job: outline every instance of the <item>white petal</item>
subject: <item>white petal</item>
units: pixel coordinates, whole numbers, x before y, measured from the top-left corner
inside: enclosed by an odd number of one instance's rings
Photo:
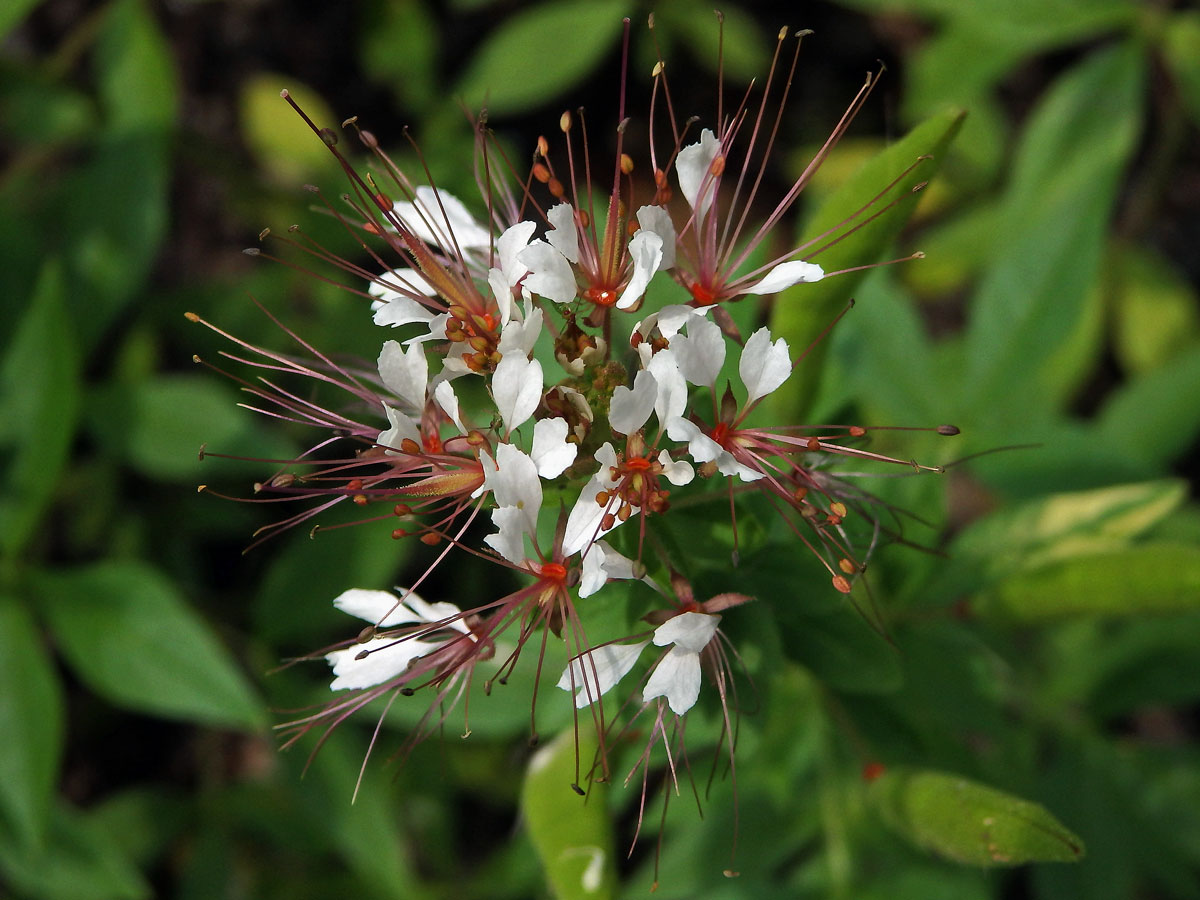
[[[659,453],[658,461],[663,468],[663,474],[673,485],[682,486],[691,482],[694,477],[694,468],[684,460],[674,461],[665,449]]]
[[[568,517],[563,536],[563,552],[567,557],[581,551],[611,529],[601,529],[601,523],[607,509],[595,500],[601,490],[610,490],[614,483],[611,470],[616,464],[616,454],[611,444],[605,443],[597,452],[595,458],[600,464],[600,468],[584,487]]]
[[[695,703],[698,698],[701,681],[701,669],[698,654],[673,648],[659,662],[648,679],[643,691],[643,703],[664,695],[670,707],[676,715],[684,715]]]
[[[627,435],[636,431],[644,425],[653,409],[658,391],[656,378],[648,371],[643,370],[636,373],[633,389],[621,385],[614,390],[611,401],[609,414],[610,424],[614,431]]]
[[[663,241],[660,268],[665,270],[673,268],[675,264],[675,255],[676,233],[670,214],[664,207],[659,206],[645,205],[638,210],[636,216],[642,230],[650,231],[660,236]]]
[[[492,379],[492,393],[506,428],[510,432],[521,425],[531,417],[541,399],[543,384],[543,375],[541,365],[537,360],[530,360],[519,354],[510,354],[504,356],[495,369]]]
[[[331,666],[335,677],[330,686],[331,690],[361,689],[376,686],[400,675],[407,670],[412,661],[441,646],[441,642],[431,642],[414,639],[401,639],[385,637],[376,637],[363,644],[358,644],[326,654],[326,660]],[[365,650],[370,652],[364,659],[356,658]]]
[[[748,391],[747,405],[775,390],[787,380],[792,370],[792,363],[786,341],[781,337],[772,344],[768,328],[764,326],[754,333],[746,342],[739,363],[739,374]]]
[[[552,227],[546,234],[546,240],[571,263],[577,263],[579,259],[578,234],[574,210],[569,203],[558,203],[547,212],[547,219]]]
[[[461,419],[459,403],[455,392],[449,380],[438,383],[434,391],[434,398],[442,410],[449,416],[461,433],[465,434],[467,430]]]
[[[724,335],[716,324],[704,317],[692,317],[687,322],[688,334],[671,339],[671,350],[675,353],[679,368],[686,380],[695,385],[714,387],[717,376],[724,362],[726,351]]]
[[[393,204],[394,212],[401,221],[423,241],[450,251],[456,246],[461,250],[486,249],[491,246],[491,236],[489,231],[478,224],[459,198],[445,191],[440,191],[428,186],[416,187],[414,202],[398,201]]]
[[[688,445],[688,452],[697,463],[704,463],[718,459],[721,453],[725,452],[719,444],[701,430],[694,422],[680,417],[671,421],[668,427],[668,435],[672,441],[686,441]]]
[[[682,194],[694,210],[697,225],[702,221],[715,196],[718,179],[712,176],[711,167],[714,160],[720,155],[721,145],[711,130],[706,128],[702,131],[700,141],[681,149],[676,160],[676,171]]]
[[[453,629],[469,635],[470,630],[463,620],[461,608],[452,603],[441,601],[430,604],[414,593],[409,591],[404,597],[404,603],[412,609],[418,620],[428,624],[444,622],[445,627]]]
[[[341,611],[382,627],[390,627],[421,621],[419,617],[401,601],[401,597],[391,591],[359,589],[348,589],[334,599],[333,604]],[[414,598],[423,603],[420,597],[409,592],[404,601]]]
[[[643,295],[650,280],[660,267],[664,254],[662,237],[648,230],[639,230],[628,243],[628,250],[634,262],[634,269],[629,281],[615,305],[617,309],[623,310],[633,306]]]
[[[643,337],[649,337],[656,326],[664,339],[671,340],[692,317],[698,317],[706,315],[713,307],[698,308],[682,304],[674,304],[666,306],[647,317],[635,326],[635,330],[641,333]]]
[[[373,317],[374,323],[380,326],[397,327],[413,323],[429,324],[437,315],[427,307],[414,299],[398,293],[389,291],[387,299],[378,301],[373,306],[375,310]],[[376,287],[373,283],[369,289]]]
[[[765,473],[748,467],[740,462],[730,453],[722,449],[718,459],[718,468],[721,473],[730,476],[736,476],[743,482],[755,481],[765,477]]]
[[[368,294],[374,298],[371,309],[376,310],[396,299],[416,300],[413,295],[433,297],[437,292],[420,271],[412,268],[394,269],[372,281],[368,286]]]
[[[653,642],[658,646],[666,646],[672,644],[684,651],[697,654],[705,648],[711,640],[717,629],[721,620],[721,616],[694,612],[686,612],[668,619],[654,631]]]
[[[528,244],[537,225],[531,221],[522,221],[511,226],[503,232],[497,241],[497,255],[500,268],[509,287],[515,286],[529,269],[517,259],[519,254]]]
[[[518,254],[518,259],[530,269],[529,274],[525,278],[524,287],[530,291],[554,302],[565,303],[574,300],[577,295],[577,287],[573,270],[565,257],[547,242],[540,240],[533,242]]]
[[[421,436],[418,428],[403,412],[385,405],[384,409],[391,426],[388,430],[380,432],[376,440],[377,444],[387,449],[387,455],[399,455],[399,449],[404,440],[411,439],[419,445],[421,441]]]
[[[522,356],[528,357],[531,353],[541,330],[543,319],[543,314],[541,310],[535,307],[527,311],[523,319],[514,319],[508,322],[503,328],[497,349],[502,356],[514,353],[518,353]]]
[[[537,525],[530,527],[529,517],[525,510],[512,506],[496,508],[492,513],[492,520],[498,531],[485,537],[484,542],[509,561],[519,565],[525,558],[525,549],[524,538],[526,534],[533,534]]]
[[[569,427],[567,421],[561,417],[540,420],[535,422],[531,456],[537,467],[538,474],[543,478],[548,479],[556,478],[575,461],[578,449],[576,444],[569,443],[566,439]]]
[[[488,271],[487,280],[495,298],[499,309],[502,328],[511,320],[515,305],[512,288],[507,282],[503,272],[500,268],[494,267]]]
[[[379,375],[385,386],[412,409],[418,411],[424,408],[428,375],[428,362],[422,346],[418,343],[411,344],[406,352],[401,347],[399,343],[393,340],[385,342],[377,361]]]
[[[675,355],[669,350],[661,350],[652,357],[647,369],[655,378],[657,385],[654,407],[656,415],[661,425],[665,426],[668,422],[682,415],[686,407],[688,396],[687,385],[677,363]]]
[[[582,571],[578,588],[579,596],[583,598],[593,595],[604,586],[609,579],[628,580],[634,578],[634,561],[616,551],[605,541],[599,539],[589,548],[583,557]]]
[[[536,466],[530,457],[514,445],[502,443],[496,447],[496,457],[491,467],[484,466],[485,485],[492,491],[498,506],[530,509],[534,518],[542,502],[542,489]],[[481,458],[487,454],[481,452]]]
[[[798,260],[781,263],[770,270],[765,277],[750,287],[743,289],[742,293],[764,295],[775,293],[798,283],[812,283],[824,279],[824,270],[818,265]]]
[[[591,704],[617,684],[633,667],[648,642],[627,645],[608,644],[587,652],[570,661],[557,685],[561,689],[576,692],[575,702],[576,708],[582,708]]]

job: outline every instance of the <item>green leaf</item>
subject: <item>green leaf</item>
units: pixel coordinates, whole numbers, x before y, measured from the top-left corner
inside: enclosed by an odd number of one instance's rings
[[[921,847],[958,862],[988,867],[1019,865],[1034,862],[1076,862],[1084,856],[1083,842],[1042,806],[967,779],[935,770],[889,770],[873,783],[872,790],[885,821],[902,836]]]
[[[551,743],[539,749],[530,760],[521,796],[521,808],[529,834],[541,860],[554,896],[560,900],[598,900],[615,896],[617,884],[613,848],[613,837],[606,806],[606,784],[593,781],[586,797],[578,796],[571,787],[579,782],[579,766],[589,767],[597,749],[597,741],[590,728],[580,727],[578,748],[572,728],[565,730]]]
[[[1026,572],[999,582],[974,599],[971,608],[981,615],[1029,623],[1070,616],[1137,616],[1194,609],[1200,606],[1200,549],[1184,545],[1156,543],[1062,562]]]
[[[1200,343],[1200,296],[1169,260],[1149,250],[1135,247],[1116,247],[1108,253],[1113,262],[1105,281],[1114,287],[1113,305],[1114,351],[1126,372],[1135,374],[1153,370]]]
[[[46,842],[39,850],[18,849],[0,835],[0,869],[6,882],[22,896],[36,897],[40,900],[141,900],[152,896],[151,888],[112,840],[111,836],[88,815],[65,805],[55,807]]]
[[[493,114],[520,112],[551,100],[579,84],[595,69],[621,35],[622,19],[628,5],[624,0],[569,0],[541,4],[512,15],[491,33],[474,55],[452,93],[461,98],[469,109],[485,107]],[[616,122],[599,124],[615,128]]]
[[[0,500],[0,516],[6,525],[0,530],[0,550],[16,557],[29,539],[53,497],[59,474],[67,460],[79,409],[79,360],[71,321],[65,309],[66,287],[61,266],[53,259],[44,265],[34,293],[7,350],[0,376],[0,446],[8,457],[3,478],[5,490]]]
[[[441,35],[438,25],[427,4],[421,0],[372,0],[362,20],[361,40],[363,65],[375,81],[384,83],[392,89],[403,106],[422,111],[437,103],[441,95],[438,75]]]
[[[1143,58],[1140,47],[1131,43],[1094,53],[1065,75],[1042,101],[1025,131],[1001,213],[992,264],[979,287],[966,336],[966,370],[962,393],[962,409],[987,409],[989,423],[1000,428],[1054,412],[1089,373],[1099,348],[1099,313],[1094,290],[1109,216],[1119,178],[1136,144],[1141,116]]]
[[[19,846],[32,849],[40,846],[47,830],[62,749],[64,716],[62,692],[56,671],[43,645],[41,634],[23,605],[13,597],[0,596],[0,686],[0,733],[4,736],[0,744],[0,819],[9,822]]]
[[[1200,392],[1194,389],[1200,382],[1200,348],[1195,348],[1174,358],[1157,369],[1123,383],[1109,398],[1096,423],[1096,432],[1092,440],[1103,445],[1122,447],[1127,456],[1144,466],[1165,468],[1170,462],[1182,457],[1192,446],[1200,430]]]
[[[45,614],[64,656],[85,685],[114,704],[140,712],[231,728],[258,729],[265,723],[265,711],[251,686],[207,624],[185,602],[161,574],[143,563],[110,561],[66,572],[42,575],[35,581]]]
[[[943,600],[985,588],[1002,578],[1080,556],[1097,554],[1124,549],[1132,538],[1152,527],[1178,506],[1186,496],[1186,484],[1172,480],[1161,480],[1050,496],[1005,508],[967,527],[950,548],[950,560],[925,593],[930,600]]]
[[[334,172],[335,161],[327,146],[279,94],[285,87],[307,115],[320,127],[335,127],[340,120],[316,91],[291,77],[273,73],[258,73],[244,80],[238,96],[239,114],[242,134],[247,146],[263,171],[270,173],[279,183],[294,186],[317,173]]]
[[[874,263],[894,240],[910,216],[919,196],[913,189],[933,176],[943,155],[964,121],[965,112],[953,111],[931,117],[865,165],[823,204],[805,230],[807,234],[820,235],[831,229],[842,232],[838,225],[886,189],[886,195],[858,218],[865,219],[892,201],[897,201],[872,220],[813,258],[828,272]],[[780,293],[772,308],[770,326],[773,335],[786,338],[794,355],[806,349],[828,326],[852,296],[865,273],[853,272],[810,284],[799,284]],[[777,421],[797,421],[811,402],[827,342],[822,342],[791,378],[788,391],[771,395],[771,412]],[[923,156],[933,157],[915,165],[893,188],[887,187]]]

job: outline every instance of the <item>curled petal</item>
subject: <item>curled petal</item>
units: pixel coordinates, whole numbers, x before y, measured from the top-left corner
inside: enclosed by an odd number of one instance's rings
[[[379,446],[386,448],[387,455],[399,455],[399,449],[404,440],[409,439],[420,444],[421,437],[418,427],[404,413],[389,406],[384,405],[384,410],[391,427],[378,435],[376,442]]]
[[[528,420],[536,409],[542,395],[543,374],[540,362],[528,359],[520,354],[510,354],[504,356],[496,367],[492,380],[492,393],[506,428],[510,432]]]
[[[703,650],[713,638],[721,620],[720,616],[694,612],[686,612],[669,619],[657,628],[652,639],[656,646],[666,646],[673,643],[679,651],[697,654]]]
[[[533,221],[522,221],[511,226],[502,233],[497,241],[496,248],[499,267],[509,288],[515,286],[528,271],[527,267],[519,261],[519,254],[528,245],[536,227]]]
[[[676,232],[670,214],[664,207],[647,205],[640,208],[636,215],[641,231],[646,231],[658,235],[662,240],[662,257],[660,263],[660,269],[672,269],[675,264],[675,254]]]
[[[634,562],[612,548],[606,541],[600,540],[593,544],[583,558],[582,572],[578,589],[581,598],[590,596],[600,590],[609,579],[626,580],[634,578]]]
[[[647,703],[660,696],[666,697],[669,706],[676,715],[684,715],[695,703],[698,698],[701,681],[701,668],[698,654],[679,650],[676,646],[662,657],[648,679],[643,691],[643,701]]]
[[[742,293],[762,295],[773,294],[798,283],[810,283],[822,280],[825,274],[821,266],[800,260],[795,260],[779,264],[769,271],[764,278],[747,288],[743,289]]]
[[[459,402],[452,385],[449,381],[441,381],[434,390],[434,397],[439,406],[454,423],[461,433],[465,434],[467,430],[461,418]]]
[[[617,309],[623,310],[632,307],[643,295],[650,280],[660,267],[664,256],[663,237],[649,231],[639,230],[629,242],[628,249],[634,263],[634,269],[629,281],[615,305]]]
[[[703,317],[694,317],[687,320],[688,335],[671,339],[671,350],[675,355],[680,370],[687,381],[693,384],[712,388],[725,359],[726,351],[725,339],[718,325]]]
[[[410,344],[407,351],[403,350],[398,342],[390,340],[385,342],[377,361],[379,375],[385,386],[411,409],[419,411],[424,408],[428,376],[428,362],[422,346],[417,343]]]
[[[781,337],[772,344],[768,328],[764,326],[757,331],[747,340],[739,362],[739,374],[748,391],[747,406],[775,390],[791,375],[792,365],[786,341]]]
[[[694,469],[690,464],[683,460],[676,461],[672,459],[667,450],[662,450],[659,455],[658,460],[663,469],[663,474],[673,485],[682,486],[691,482],[694,477]]]

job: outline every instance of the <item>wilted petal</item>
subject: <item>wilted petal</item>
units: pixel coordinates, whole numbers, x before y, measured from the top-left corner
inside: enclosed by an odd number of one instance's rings
[[[656,378],[647,370],[637,372],[632,389],[621,385],[614,390],[610,405],[609,418],[612,429],[619,433],[627,435],[636,431],[644,425],[654,407],[658,389]]]
[[[574,300],[577,295],[577,285],[571,265],[561,253],[543,239],[531,243],[518,254],[518,260],[528,267],[529,273],[524,280],[524,287],[530,291],[554,302],[565,303]]]
[[[765,295],[775,293],[798,283],[810,283],[822,280],[825,273],[819,265],[798,260],[781,263],[770,270],[765,277],[751,286],[742,290],[743,294]]]
[[[560,689],[576,692],[575,704],[578,709],[591,704],[617,684],[633,667],[648,642],[627,645],[610,644],[588,651],[571,661],[557,684]]]
[[[644,293],[650,280],[660,267],[664,256],[663,243],[661,236],[647,230],[639,230],[628,243],[628,250],[634,263],[634,269],[629,281],[615,305],[617,309],[627,309],[635,305]]]
[[[419,410],[423,409],[425,402],[428,377],[428,362],[422,346],[418,343],[410,344],[406,352],[397,341],[390,340],[385,342],[377,361],[379,375],[385,386],[412,409]]]
[[[669,706],[676,715],[684,715],[695,703],[698,698],[701,681],[701,668],[698,654],[672,648],[659,662],[648,679],[643,691],[643,702],[648,702],[660,696],[666,697]]]
[[[577,445],[567,442],[568,422],[562,417],[538,420],[535,424],[531,456],[537,467],[538,474],[543,478],[550,479],[555,478],[574,462],[578,449]]]
[[[747,405],[774,391],[787,380],[792,370],[792,363],[786,341],[781,337],[772,344],[768,328],[764,326],[754,333],[746,342],[739,363],[739,374],[748,391]]]
[[[552,228],[546,233],[546,241],[557,250],[571,263],[577,263],[579,259],[578,236],[574,211],[569,203],[558,203],[547,212],[547,219]]]
[[[530,360],[519,354],[509,354],[504,356],[496,367],[492,379],[492,393],[506,428],[510,432],[528,420],[536,409],[542,395],[543,379],[541,364],[536,360]]]
[[[666,270],[673,268],[675,264],[675,255],[676,233],[670,213],[662,206],[645,205],[638,210],[636,216],[641,229],[656,234],[662,238],[662,256],[659,268]]]
[[[711,129],[702,130],[700,142],[680,149],[676,161],[676,170],[681,192],[695,212],[697,226],[702,221],[715,196],[718,179],[711,174],[711,167],[715,159],[720,155],[721,145]]]

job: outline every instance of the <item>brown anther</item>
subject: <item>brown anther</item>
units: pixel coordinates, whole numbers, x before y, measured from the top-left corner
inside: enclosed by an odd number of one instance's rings
[[[720,177],[724,171],[726,160],[722,154],[715,157],[710,165],[709,170],[710,174],[715,178]]]
[[[367,496],[362,494],[357,494],[352,497],[352,502],[358,505],[363,506],[367,505],[369,501]]]
[[[830,504],[830,509],[832,513],[840,518],[846,517],[848,513],[847,508],[841,501],[836,501]]]
[[[856,437],[860,437],[866,434],[866,429],[860,426],[850,426],[848,432],[851,436]]]
[[[941,435],[950,436],[960,434],[960,430],[958,427],[951,425],[941,425],[936,428],[936,432]]]
[[[353,478],[348,481],[346,485],[346,489],[351,492],[358,491],[363,488],[363,481],[359,478]]]
[[[839,568],[846,574],[855,574],[858,570],[858,569],[854,562],[847,558],[843,558],[838,561]]]
[[[393,540],[399,540],[403,538],[408,536],[409,532],[406,530],[401,528],[397,528],[391,532],[391,536]]]
[[[629,175],[634,171],[634,161],[628,154],[622,153],[620,160],[620,167],[622,174]]]
[[[604,515],[601,520],[601,529],[605,531],[610,530],[616,525],[616,516],[610,512]]]
[[[591,216],[589,212],[585,210],[579,210],[578,216],[581,227],[585,229],[591,226]]]
[[[440,535],[431,532],[421,535],[420,541],[428,546],[435,546],[440,543],[441,539]]]
[[[607,506],[611,495],[608,491],[601,490],[596,496],[596,501],[599,506]]]
[[[358,661],[368,658],[371,652],[370,650],[364,649],[355,656],[355,660]]]
[[[617,518],[622,522],[626,522],[632,513],[632,508],[628,503],[624,503],[618,511]]]
[[[400,448],[404,453],[411,455],[420,455],[421,449],[418,443],[414,440],[410,438],[406,438],[401,441]]]
[[[258,240],[262,241],[270,234],[271,230],[269,227],[263,229],[258,236]]]
[[[544,157],[548,156],[549,145],[547,139],[543,136],[538,135],[537,144],[537,152],[539,156]]]
[[[394,504],[393,514],[397,516],[407,516],[412,514],[412,508],[406,504],[400,503]]]
[[[359,633],[356,639],[357,643],[365,643],[374,637],[376,632],[376,625],[372,624],[364,627]]]
[[[832,578],[832,585],[840,592],[847,594],[851,592],[852,588],[851,584],[845,576],[841,575],[837,575]]]
[[[814,436],[807,439],[806,444],[807,449],[811,451],[817,451],[821,449],[821,441],[816,437]]]
[[[336,146],[338,142],[338,136],[332,129],[326,128],[319,129],[319,134],[323,142],[328,146]]]
[[[488,350],[491,345],[491,341],[486,336],[476,336],[470,338],[467,342],[471,348],[481,353]]]
[[[559,124],[560,130],[565,133],[569,132],[572,126],[572,117],[570,111],[564,111],[560,117]]]
[[[290,473],[283,473],[273,477],[270,482],[272,487],[290,487],[296,480],[294,475]]]
[[[808,487],[798,487],[793,493],[793,499],[797,502],[804,501],[808,492]]]
[[[532,168],[532,174],[535,180],[543,184],[547,184],[551,178],[551,174],[546,166],[541,163],[536,163]]]
[[[552,177],[549,182],[548,185],[550,192],[556,199],[562,200],[565,196],[565,192],[562,184],[558,179]]]

